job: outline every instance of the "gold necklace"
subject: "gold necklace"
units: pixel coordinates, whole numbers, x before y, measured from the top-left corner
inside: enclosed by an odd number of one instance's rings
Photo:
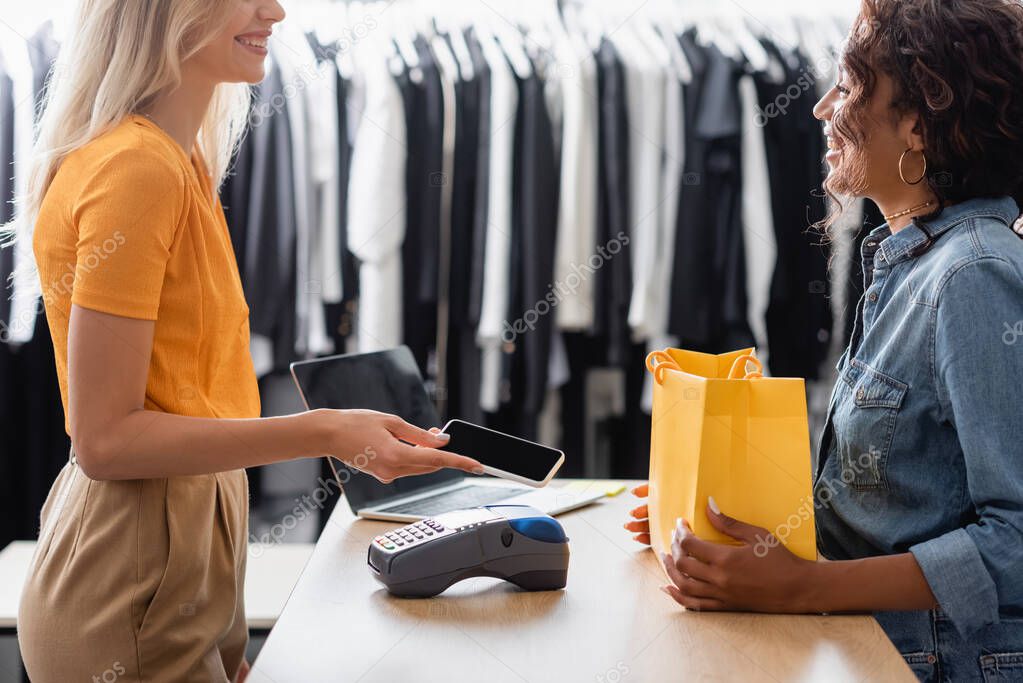
[[[931,200],[914,207],[889,215],[884,216],[885,220],[888,221],[910,214],[924,208],[931,206],[934,202]]]

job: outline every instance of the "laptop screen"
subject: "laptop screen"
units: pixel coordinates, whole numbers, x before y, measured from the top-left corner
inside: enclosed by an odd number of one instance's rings
[[[406,346],[377,352],[341,355],[291,364],[292,374],[308,408],[353,409],[368,409],[395,414],[412,424],[423,428],[442,427],[426,391],[413,355]],[[403,495],[462,479],[465,474],[458,470],[444,469],[425,475],[399,478],[390,484],[383,484],[373,477],[333,459],[343,484],[345,495],[354,511]],[[362,451],[363,445],[352,443],[352,457]]]

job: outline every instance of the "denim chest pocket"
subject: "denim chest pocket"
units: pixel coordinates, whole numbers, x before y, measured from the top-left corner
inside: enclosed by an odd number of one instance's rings
[[[851,359],[840,376],[847,386],[845,398],[836,407],[834,422],[843,483],[860,490],[888,488],[887,470],[898,414],[908,390],[908,385],[856,359]]]
[[[1023,681],[1023,652],[1010,652],[1012,653],[984,654],[979,658],[979,662],[984,683],[991,683],[1005,681]]]

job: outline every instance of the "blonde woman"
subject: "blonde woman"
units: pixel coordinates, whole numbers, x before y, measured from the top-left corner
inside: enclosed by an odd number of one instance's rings
[[[96,679],[163,681],[232,681],[244,679],[247,636],[243,605],[248,509],[245,467],[324,454],[360,464],[381,481],[453,467],[479,472],[477,461],[438,450],[445,438],[388,415],[366,411],[319,411],[261,420],[257,386],[249,351],[248,313],[217,190],[247,115],[248,85],[263,79],[267,39],[285,13],[276,0],[81,0],[75,32],[58,59],[36,145],[28,195],[19,203],[18,239],[32,239],[73,449],[42,510],[39,545],[22,596],[18,625],[20,646],[27,671],[35,683]]]

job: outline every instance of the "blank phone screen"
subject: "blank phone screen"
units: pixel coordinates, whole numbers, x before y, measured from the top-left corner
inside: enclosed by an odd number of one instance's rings
[[[481,464],[502,470],[535,481],[543,481],[562,457],[561,451],[509,435],[459,421],[452,421],[445,430],[451,437],[449,442],[443,449],[476,459]]]

